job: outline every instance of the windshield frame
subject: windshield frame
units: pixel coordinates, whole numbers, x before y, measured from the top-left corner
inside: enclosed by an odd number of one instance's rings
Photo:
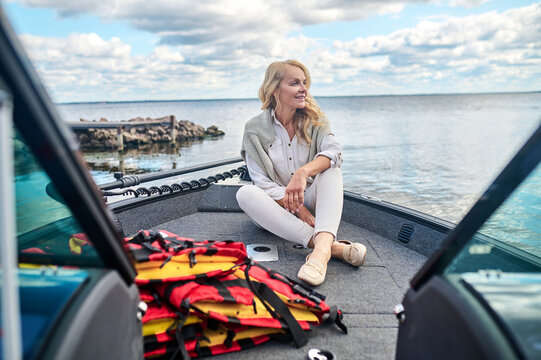
[[[83,230],[91,240],[105,267],[117,270],[128,286],[134,282],[136,272],[127,249],[125,248],[122,236],[115,226],[112,213],[106,206],[97,187],[93,181],[69,129],[60,117],[7,19],[6,15],[0,6],[0,77],[13,97],[13,122],[38,162],[53,182]]]

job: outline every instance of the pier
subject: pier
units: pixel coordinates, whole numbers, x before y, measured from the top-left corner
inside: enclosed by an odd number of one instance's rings
[[[116,148],[120,151],[124,151],[124,148],[129,145],[138,146],[157,142],[164,143],[169,143],[174,147],[178,141],[201,139],[224,135],[224,132],[220,130],[215,126],[211,126],[207,129],[190,121],[186,120],[177,121],[174,115],[171,115],[156,119],[146,119],[138,118],[125,121],[107,121],[105,118],[98,121],[81,120],[80,122],[67,122],[68,126],[74,131],[81,146],[87,148],[106,148],[111,149]]]

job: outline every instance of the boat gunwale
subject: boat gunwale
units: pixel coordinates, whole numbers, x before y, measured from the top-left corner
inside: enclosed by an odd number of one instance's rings
[[[420,212],[416,210],[382,200],[375,200],[364,198],[359,194],[348,191],[344,191],[344,200],[362,204],[408,220],[410,220],[439,232],[446,233],[452,230],[457,224]],[[175,192],[136,198],[132,198],[118,201],[108,204],[109,208],[115,213],[123,212],[135,208],[179,196],[191,194],[209,189],[213,186],[225,186],[221,184],[209,184],[211,185],[193,189],[185,192]],[[242,183],[234,186],[242,187]]]
[[[442,233],[446,233],[452,230],[457,225],[451,222],[404,206],[378,199],[376,200],[363,197],[364,195],[345,190],[344,193],[344,200],[347,200],[369,206],[378,210],[382,210],[389,214],[396,215],[407,220],[415,221],[417,224],[422,225]]]

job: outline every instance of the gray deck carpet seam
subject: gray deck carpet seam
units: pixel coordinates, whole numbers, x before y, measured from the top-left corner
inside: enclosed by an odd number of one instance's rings
[[[373,250],[376,254],[384,263],[383,265],[377,265],[377,267],[384,267],[397,287],[403,291],[404,293],[405,291],[404,290],[397,280],[394,272],[390,271],[388,265],[385,261],[385,257],[380,256],[380,254],[378,254],[377,247],[373,244],[374,238],[366,236],[367,237],[363,236],[363,237],[370,245]],[[355,225],[346,221],[342,220],[342,222],[355,226],[357,225]],[[366,266],[364,267],[368,267],[370,266]]]
[[[370,315],[384,315],[395,314],[391,311],[376,311],[372,312],[366,311],[341,311],[345,314],[351,314]]]
[[[365,264],[367,265],[362,265],[363,268],[369,268],[367,267],[374,268],[379,268],[377,267],[381,268],[385,267],[384,265],[370,264]]]
[[[380,267],[385,268],[385,269],[395,284],[400,290],[402,288],[401,287],[393,275],[393,273],[387,268],[386,264],[382,264],[384,265],[374,266],[365,266],[368,267]],[[364,237],[363,235],[363,237],[370,245],[372,249],[376,254],[379,258],[383,260],[376,248],[369,237]],[[357,226],[353,224],[343,220],[341,222],[347,223],[353,226]]]

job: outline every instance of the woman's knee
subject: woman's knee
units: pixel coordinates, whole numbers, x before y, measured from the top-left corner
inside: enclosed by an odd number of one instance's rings
[[[251,196],[250,195],[252,191],[249,187],[254,187],[254,185],[244,185],[239,188],[236,194],[236,196],[237,202],[242,209],[244,206],[248,201]]]
[[[317,175],[316,176],[315,181],[329,181],[342,183],[342,174],[341,169],[337,167],[333,167],[326,170]]]
[[[236,194],[237,202],[244,211],[249,204],[253,204],[255,199],[256,199],[262,195],[266,195],[261,189],[254,185],[245,185],[240,187]]]
[[[340,176],[341,178],[342,173],[340,168],[338,167],[331,167],[321,173],[322,174],[326,176]]]

